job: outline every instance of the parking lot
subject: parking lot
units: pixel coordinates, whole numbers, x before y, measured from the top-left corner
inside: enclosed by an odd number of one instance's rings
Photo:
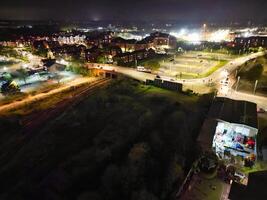
[[[202,77],[209,74],[209,72],[211,72],[222,66],[235,57],[226,54],[212,53],[203,52],[195,51],[189,51],[191,52],[186,52],[182,54],[176,55],[172,58],[167,60],[162,61],[160,64],[161,66],[158,73],[164,76],[169,76],[179,78],[193,78]]]
[[[21,92],[26,93],[38,91],[41,88],[47,87],[47,86],[59,83],[66,83],[75,79],[76,78],[81,76],[65,69],[66,66],[61,65],[57,63],[48,68],[43,66],[40,59],[34,58],[30,63],[26,63],[22,61],[14,60],[10,59],[6,59],[2,56],[0,67],[0,87],[8,80],[14,81],[19,87]],[[4,99],[4,95],[0,93],[0,99]]]

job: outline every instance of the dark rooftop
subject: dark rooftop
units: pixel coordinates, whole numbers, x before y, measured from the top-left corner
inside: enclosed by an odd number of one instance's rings
[[[233,183],[228,198],[232,200],[241,200],[239,199],[246,200],[263,200],[267,198],[267,192],[266,188],[267,184],[267,171],[262,171],[258,172],[250,173],[248,179],[248,184],[249,185],[245,186],[235,183]]]
[[[250,102],[244,101],[239,101],[220,97],[216,97],[213,102],[210,108],[207,118],[203,124],[197,140],[200,146],[203,151],[210,151],[212,146],[212,142],[218,121],[216,120],[222,120],[231,123],[243,124],[254,128],[258,127],[257,113],[257,109],[256,104]]]
[[[126,39],[119,37],[112,39],[112,43],[121,43],[134,44],[138,41],[137,40],[133,39],[126,40]]]
[[[255,103],[244,101],[239,101],[226,98],[218,97],[216,98],[215,98],[209,112],[208,116],[209,118],[218,119],[232,123],[234,123],[243,124],[251,127],[258,128],[257,111],[257,106]]]

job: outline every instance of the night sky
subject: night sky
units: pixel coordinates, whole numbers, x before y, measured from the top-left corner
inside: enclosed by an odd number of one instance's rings
[[[109,19],[114,20],[156,20],[160,19],[167,20],[183,20],[188,21],[205,20],[209,21],[224,20],[260,20],[267,19],[267,0],[41,0],[5,0],[1,2],[0,9],[0,18],[4,19],[37,20],[50,19],[61,20],[65,19],[98,20],[105,20]]]

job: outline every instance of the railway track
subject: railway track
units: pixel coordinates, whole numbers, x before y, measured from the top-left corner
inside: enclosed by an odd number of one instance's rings
[[[73,88],[78,90],[71,97],[64,99],[58,103],[52,108],[36,113],[25,118],[20,121],[23,127],[20,136],[17,136],[15,140],[5,149],[4,153],[0,153],[0,163],[2,166],[7,165],[11,162],[20,150],[31,141],[32,137],[36,136],[39,133],[38,130],[46,125],[48,121],[57,117],[61,114],[67,111],[80,103],[87,97],[95,93],[99,89],[106,87],[111,80],[112,79],[104,79],[94,82],[87,86],[82,86],[82,88]],[[6,177],[5,170],[0,172],[0,177]],[[16,184],[16,182],[13,183]]]
[[[40,111],[36,113],[23,118],[21,121],[23,128],[22,132],[25,134],[29,134],[29,133],[34,131],[38,128],[44,125],[47,121],[53,119],[51,118],[55,118],[70,108],[78,104],[84,100],[87,96],[92,94],[97,91],[97,90],[106,86],[110,81],[110,79],[102,79],[92,83],[87,87],[80,89],[76,92],[70,96],[64,99],[55,105],[53,107],[46,110]]]
[[[103,79],[92,83],[84,88],[75,88],[80,90],[75,93],[70,97],[65,99],[58,103],[52,108],[45,110],[39,112],[26,117],[21,120],[22,128],[20,136],[17,137],[13,143],[11,148],[7,148],[4,154],[0,154],[0,164],[4,165],[12,160],[15,155],[28,143],[30,142],[32,137],[38,134],[38,130],[46,125],[48,121],[57,117],[61,114],[72,108],[73,106],[77,105],[83,101],[87,97],[95,93],[98,89],[106,87],[111,80],[112,79]],[[3,175],[1,171],[0,176]]]

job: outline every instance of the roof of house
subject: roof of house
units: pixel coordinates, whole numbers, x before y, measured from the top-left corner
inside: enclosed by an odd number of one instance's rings
[[[123,38],[119,37],[112,39],[112,43],[117,43],[130,44],[134,44],[138,41],[134,39],[127,40]]]
[[[211,106],[207,117],[203,124],[198,137],[197,140],[203,151],[211,151],[212,143],[218,120],[222,120],[231,123],[243,124],[254,128],[258,128],[257,117],[257,109],[256,104],[250,102],[244,101],[239,101],[226,98],[217,97],[213,101]]]
[[[151,33],[151,36],[154,37],[163,37],[167,38],[171,36],[170,35],[166,33],[159,32],[158,32]]]
[[[154,38],[151,36],[147,36],[149,37],[146,37],[143,39],[139,41],[137,41],[137,44],[145,44],[152,43]]]
[[[215,98],[209,111],[208,117],[211,118],[218,119],[232,123],[243,124],[254,128],[258,128],[257,111],[257,106],[255,103],[244,101],[239,101],[221,97],[216,97],[218,98]]]

